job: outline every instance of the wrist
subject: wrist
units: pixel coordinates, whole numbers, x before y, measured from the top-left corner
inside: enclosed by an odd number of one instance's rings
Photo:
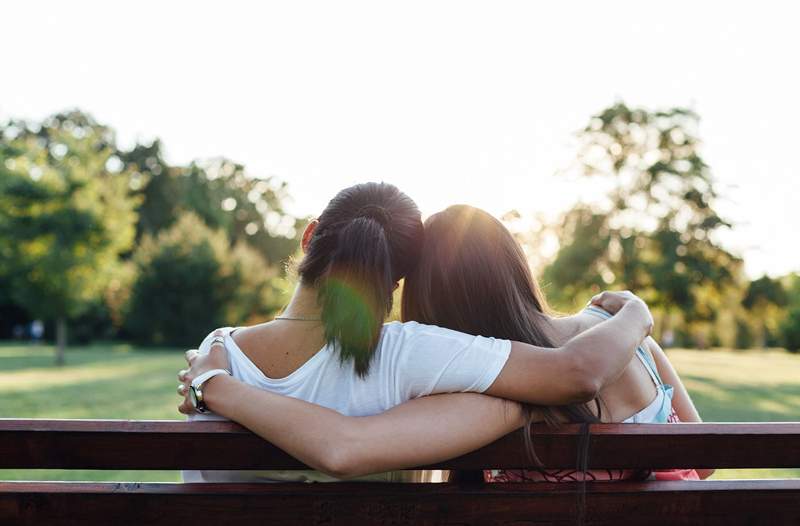
[[[651,332],[653,324],[653,320],[648,307],[646,303],[638,298],[627,302],[623,307],[623,310],[630,312],[635,316],[637,325],[641,331],[643,340]]]
[[[224,393],[226,384],[235,380],[232,376],[225,374],[221,374],[211,378],[204,383],[203,388],[203,397],[206,407],[217,414],[221,414],[220,411],[221,402],[224,398],[223,391]]]

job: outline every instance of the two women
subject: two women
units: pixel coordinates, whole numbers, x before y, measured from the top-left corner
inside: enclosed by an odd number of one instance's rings
[[[303,236],[304,258],[299,267],[300,285],[284,313],[273,321],[259,326],[219,331],[223,345],[211,346],[212,334],[201,345],[201,354],[188,353],[192,369],[179,375],[185,384],[209,369],[229,367],[232,376],[218,375],[203,384],[204,401],[214,413],[241,423],[314,468],[337,478],[351,477],[429,463],[478,448],[542,415],[552,420],[603,419],[603,402],[612,416],[639,408],[648,394],[644,389],[633,394],[611,388],[626,375],[641,383],[643,371],[629,370],[637,348],[651,329],[652,320],[645,304],[632,295],[607,293],[598,298],[601,307],[616,314],[608,320],[596,320],[586,313],[564,318],[548,316],[517,245],[502,226],[471,208],[451,209],[430,219],[424,231],[414,202],[391,185],[370,183],[345,189],[332,200],[317,222],[310,224]],[[382,324],[392,305],[392,291],[404,276],[403,323]],[[270,480],[320,480],[318,473],[270,473],[259,475]],[[400,480],[396,474],[383,474],[381,480]],[[187,401],[180,410],[193,412]],[[583,405],[599,397],[601,404]],[[514,401],[537,405],[525,408]]]

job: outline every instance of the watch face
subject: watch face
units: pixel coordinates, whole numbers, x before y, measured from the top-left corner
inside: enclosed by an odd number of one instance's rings
[[[189,395],[192,405],[196,410],[198,406],[198,402],[194,386],[190,386],[189,391]]]
[[[199,413],[203,413],[207,412],[207,407],[203,401],[203,397],[202,392],[199,388],[195,388],[194,386],[190,386],[190,400],[195,410]]]

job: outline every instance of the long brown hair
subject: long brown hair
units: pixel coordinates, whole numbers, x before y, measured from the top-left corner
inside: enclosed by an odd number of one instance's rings
[[[356,373],[361,376],[366,374],[385,319],[391,310],[394,286],[416,263],[424,233],[420,213],[415,203],[394,186],[386,183],[364,183],[344,189],[333,198],[319,217],[318,222],[298,271],[302,282],[317,288],[322,311],[321,315],[326,341],[336,347],[343,362],[352,360]]]
[[[417,265],[405,278],[402,301],[402,320],[436,325],[471,334],[489,336],[517,341],[543,347],[555,347],[548,318],[549,308],[537,283],[533,278],[522,248],[500,221],[482,210],[466,205],[455,205],[430,217],[425,223],[424,241]],[[563,420],[574,422],[598,422],[599,418],[584,403],[554,407],[525,404],[526,424],[524,433],[526,449],[534,462],[542,466],[533,448],[530,425],[537,412],[548,425],[555,426]],[[600,403],[596,401],[599,415]]]

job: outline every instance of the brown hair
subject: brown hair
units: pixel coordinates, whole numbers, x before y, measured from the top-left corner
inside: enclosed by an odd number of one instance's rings
[[[366,374],[385,319],[392,309],[394,285],[416,264],[423,237],[423,227],[419,210],[414,202],[394,186],[386,183],[364,183],[341,190],[329,203],[320,216],[298,271],[302,282],[317,288],[319,301],[322,307],[321,317],[326,341],[336,347],[342,361],[352,360],[359,377]]]
[[[522,248],[500,221],[482,210],[466,205],[455,205],[430,217],[425,223],[425,237],[417,266],[405,278],[402,302],[402,320],[435,325],[471,334],[489,336],[517,341],[543,347],[555,347],[551,334],[552,330],[547,318],[549,310],[544,297],[532,275]],[[549,407],[525,404],[526,424],[524,433],[526,448],[535,464],[542,465],[533,449],[530,426],[536,410],[548,425],[554,426],[564,419],[574,422],[598,422],[598,418],[583,404]]]

